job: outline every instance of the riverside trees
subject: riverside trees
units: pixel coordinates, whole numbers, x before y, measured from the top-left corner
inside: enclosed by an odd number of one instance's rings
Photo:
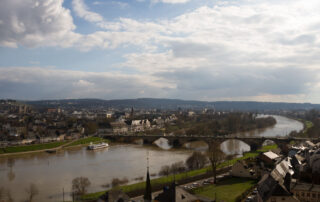
[[[72,194],[78,196],[80,196],[86,193],[87,192],[87,188],[91,185],[91,183],[88,178],[84,177],[78,177],[72,180]]]

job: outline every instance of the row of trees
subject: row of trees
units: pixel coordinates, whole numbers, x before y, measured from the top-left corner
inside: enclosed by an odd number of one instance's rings
[[[257,118],[255,114],[249,113],[237,113],[229,113],[221,115],[204,115],[197,117],[197,122],[191,127],[185,131],[187,135],[195,135],[193,134],[202,135],[210,135],[221,134],[221,135],[247,131],[255,129],[263,128],[271,126],[276,124],[276,120],[272,117],[265,117]]]

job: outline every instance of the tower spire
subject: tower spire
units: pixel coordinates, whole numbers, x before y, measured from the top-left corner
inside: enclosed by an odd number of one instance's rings
[[[152,200],[152,194],[151,185],[149,171],[149,153],[147,150],[147,170],[146,183],[146,187],[144,197],[144,201],[147,202],[151,202]]]

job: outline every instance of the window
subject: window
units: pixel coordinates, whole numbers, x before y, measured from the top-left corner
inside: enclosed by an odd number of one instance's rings
[[[301,196],[304,197],[305,196],[304,192],[301,192]]]
[[[271,198],[271,202],[276,202],[276,198]]]
[[[307,197],[310,197],[310,193],[307,193]]]
[[[314,193],[312,193],[312,197],[315,198],[316,198],[316,194]]]

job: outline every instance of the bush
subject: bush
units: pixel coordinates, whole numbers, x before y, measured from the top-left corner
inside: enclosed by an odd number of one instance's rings
[[[186,161],[186,163],[187,167],[191,170],[196,169],[200,169],[204,167],[208,161],[207,157],[205,156],[207,155],[205,155],[200,152],[193,152],[193,154],[189,157],[188,158]]]
[[[113,178],[112,183],[111,181],[112,187],[116,187],[127,183],[130,181],[125,177],[123,179],[115,178]]]

